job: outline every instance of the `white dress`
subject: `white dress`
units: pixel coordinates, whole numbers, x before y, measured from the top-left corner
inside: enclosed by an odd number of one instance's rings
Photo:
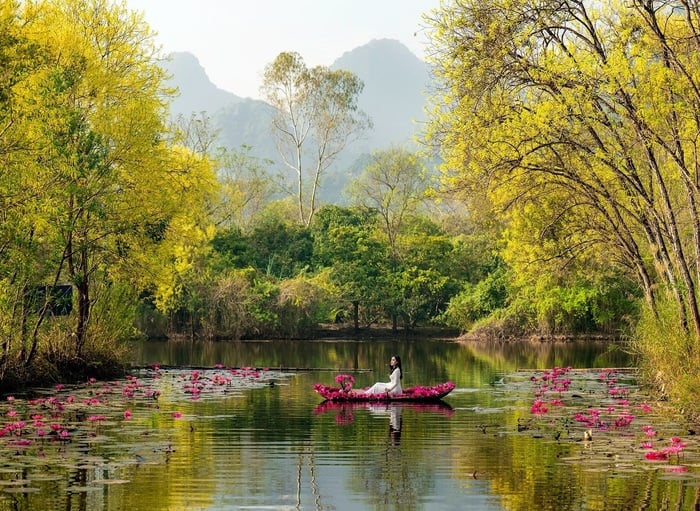
[[[380,382],[376,383],[371,387],[365,391],[368,394],[382,393],[397,394],[402,394],[401,379],[401,371],[398,367],[393,370],[390,376],[390,382],[388,383]]]

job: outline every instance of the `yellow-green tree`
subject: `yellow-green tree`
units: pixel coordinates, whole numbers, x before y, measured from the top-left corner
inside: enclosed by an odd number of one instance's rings
[[[174,147],[166,138],[167,99],[171,92],[163,86],[164,74],[157,61],[158,52],[151,32],[141,16],[107,0],[48,0],[39,2],[3,3],[0,14],[4,29],[0,38],[0,55],[4,62],[0,118],[2,122],[0,193],[3,207],[1,259],[3,363],[14,355],[25,367],[33,363],[50,309],[49,298],[38,304],[31,299],[37,286],[71,285],[75,292],[75,309],[59,328],[72,345],[74,358],[82,359],[87,341],[98,335],[117,335],[113,325],[94,311],[106,312],[110,294],[127,286],[135,293],[140,288],[157,285],[158,269],[170,266],[184,253],[191,252],[206,235],[206,201],[216,182],[207,161],[183,148]]]
[[[485,189],[490,202],[506,221],[504,256],[520,276],[551,273],[582,259],[589,270],[615,266],[636,276],[652,317],[659,318],[664,305],[670,304],[675,313],[675,327],[683,339],[673,357],[695,365],[700,345],[700,313],[697,291],[700,267],[700,219],[698,215],[698,148],[700,92],[700,39],[697,34],[700,12],[698,2],[639,0],[614,2],[498,0],[466,0],[447,4],[426,17],[432,28],[434,65],[439,86],[429,138],[440,147],[445,160],[446,182],[464,191]]]

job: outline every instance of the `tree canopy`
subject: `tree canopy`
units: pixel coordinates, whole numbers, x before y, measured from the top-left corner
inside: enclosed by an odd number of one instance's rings
[[[700,259],[700,219],[698,215],[698,151],[700,84],[696,70],[700,68],[699,7],[698,2],[642,0],[601,2],[546,0],[460,0],[432,13],[427,19],[432,28],[433,60],[439,87],[429,135],[445,159],[445,181],[468,196],[481,189],[505,223],[503,256],[522,279],[620,271],[633,275],[644,294],[649,313],[659,319],[661,308],[670,303],[676,315],[674,326],[684,339],[680,356],[696,360],[700,343],[700,318],[698,299]]]

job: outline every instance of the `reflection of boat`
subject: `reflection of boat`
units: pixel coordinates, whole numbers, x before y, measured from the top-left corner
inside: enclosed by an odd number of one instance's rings
[[[455,388],[455,384],[451,382],[447,382],[442,384],[427,387],[419,386],[405,388],[401,394],[366,394],[361,391],[344,391],[340,388],[323,385],[318,383],[313,386],[314,390],[324,398],[329,401],[338,402],[400,402],[404,401],[411,402],[434,402],[439,401],[448,394]]]
[[[447,403],[441,400],[426,403],[416,402],[397,402],[385,403],[374,401],[369,401],[343,402],[327,400],[316,406],[313,413],[318,414],[331,411],[341,411],[347,414],[350,410],[362,408],[369,409],[371,412],[379,414],[390,412],[393,410],[412,410],[422,412],[428,412],[441,413],[445,415],[450,416],[454,414],[454,409]]]

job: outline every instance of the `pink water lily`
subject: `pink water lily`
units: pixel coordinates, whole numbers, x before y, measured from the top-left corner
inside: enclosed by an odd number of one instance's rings
[[[536,399],[533,403],[531,407],[531,413],[535,415],[539,415],[546,414],[548,410],[546,403],[540,399]]]

